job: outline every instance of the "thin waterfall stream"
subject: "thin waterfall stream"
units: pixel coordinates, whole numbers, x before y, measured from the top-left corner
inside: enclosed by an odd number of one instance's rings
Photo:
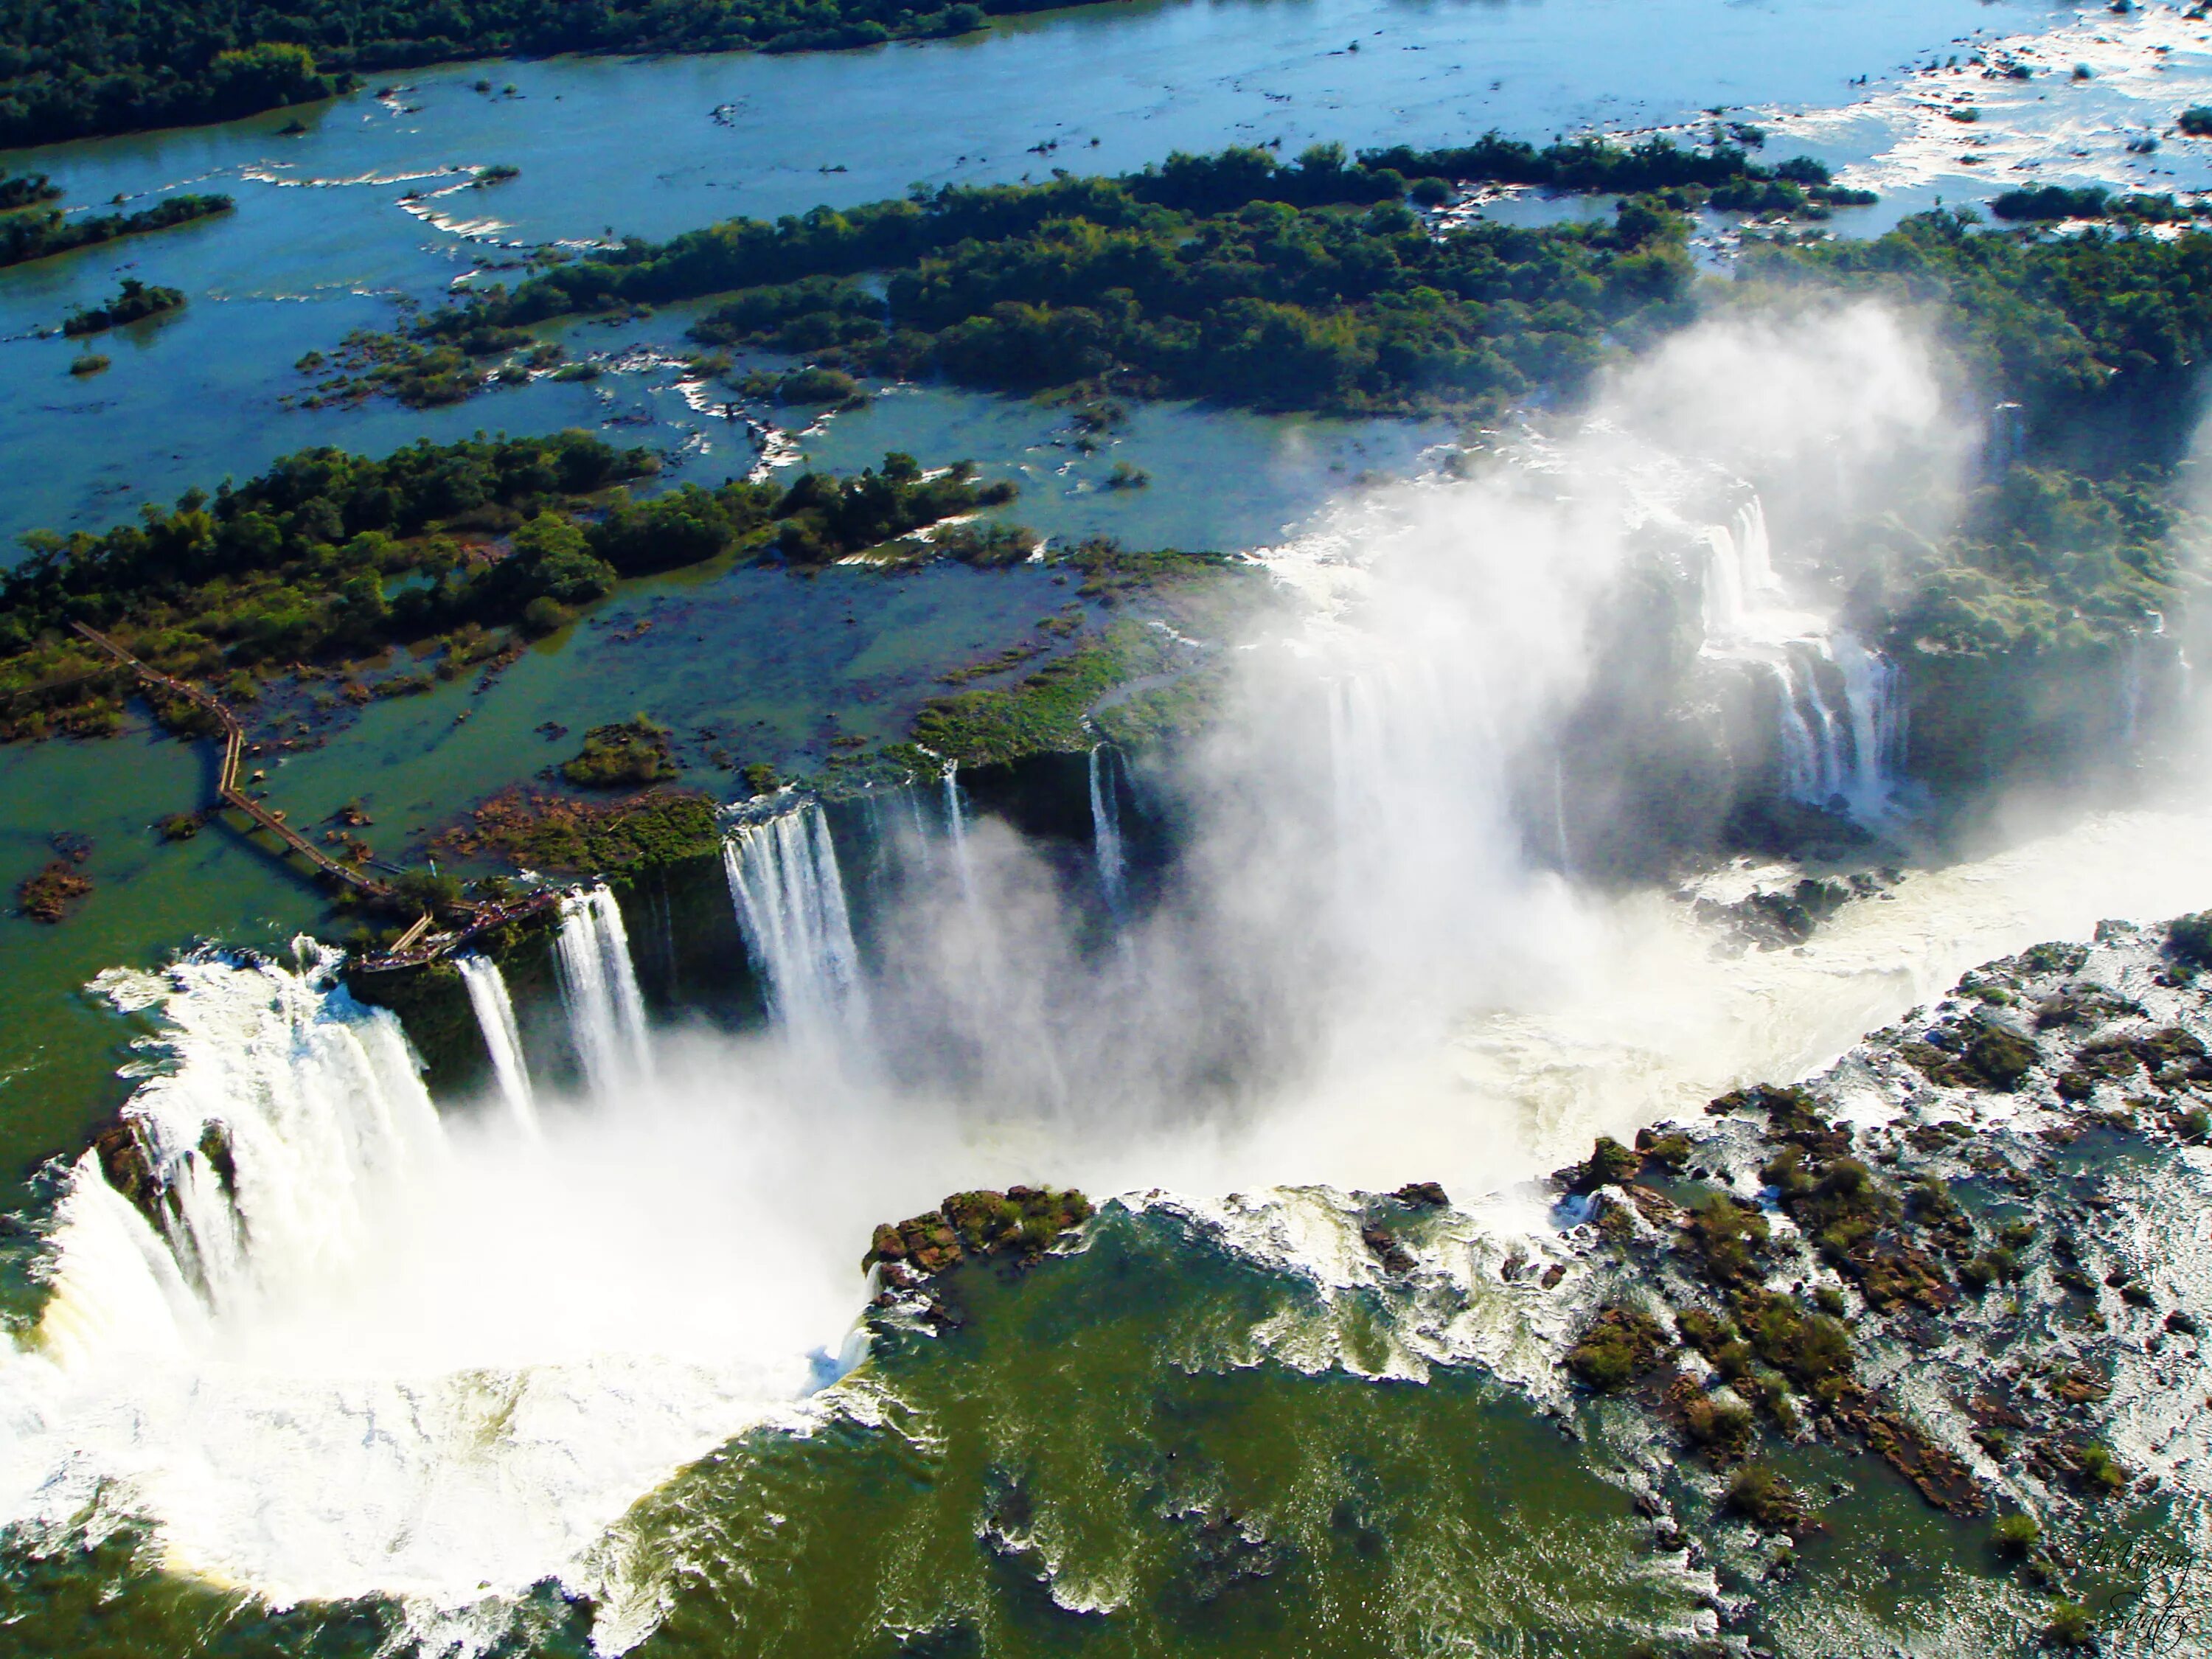
[[[510,994],[497,964],[486,956],[464,955],[455,960],[492,1065],[501,1098],[518,1127],[533,1137],[539,1132],[534,1095]]]
[[[1782,787],[1790,798],[1873,823],[1893,811],[1905,737],[1901,675],[1894,664],[1826,617],[1792,607],[1773,567],[1769,532],[1761,501],[1753,495],[1728,524],[1706,526],[1702,606],[1705,655],[1757,665],[1770,678],[1776,700]]]
[[[603,884],[568,895],[561,907],[562,923],[556,941],[556,958],[572,1038],[588,1086],[595,1093],[605,1096],[624,1084],[641,1080],[651,1073],[651,1055],[643,1005],[620,906],[611,890]]]

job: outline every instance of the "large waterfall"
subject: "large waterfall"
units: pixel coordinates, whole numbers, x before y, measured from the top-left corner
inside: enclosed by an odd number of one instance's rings
[[[725,871],[748,951],[764,986],[772,1018],[787,1032],[808,1041],[823,1041],[864,1028],[866,1011],[842,875],[826,817],[817,804],[809,801],[768,819],[740,825],[724,842]]]
[[[1092,831],[1093,854],[1102,894],[1109,911],[1117,917],[1123,912],[1126,896],[1126,870],[1112,749],[1101,743],[1091,747],[1088,759],[1088,787]]]
[[[492,1064],[503,1102],[519,1127],[533,1136],[538,1129],[532,1085],[522,1050],[519,1028],[507,988],[497,964],[486,956],[464,955],[455,959]]]
[[[647,1076],[652,1066],[644,1011],[621,909],[612,892],[603,884],[568,895],[561,907],[562,923],[556,939],[556,961],[573,1041],[589,1089],[603,1096]]]
[[[1784,789],[1792,798],[1871,823],[1893,811],[1904,743],[1904,706],[1897,666],[1822,616],[1790,608],[1772,565],[1769,534],[1760,502],[1754,495],[1735,515],[1731,525],[1706,527],[1702,610],[1706,655],[1764,665],[1775,688]]]
[[[97,1341],[113,1307],[165,1308],[171,1337],[212,1314],[241,1315],[264,1300],[304,1297],[380,1244],[368,1214],[379,1192],[397,1190],[442,1156],[443,1133],[398,1023],[389,1012],[363,1009],[343,992],[265,963],[204,957],[180,964],[164,975],[108,974],[98,984],[119,1007],[164,1009],[170,1026],[161,1045],[173,1064],[136,1091],[122,1126],[77,1163],[67,1214],[110,1245],[87,1256],[100,1264],[89,1284],[60,1285],[55,1321],[85,1341]],[[160,1227],[166,1255],[127,1247],[140,1214]],[[318,971],[336,963],[329,952],[317,958]],[[140,1330],[133,1343],[154,1340],[155,1330]]]
[[[851,1314],[850,1237],[862,1237],[880,1201],[792,1176],[792,1135],[720,1096],[585,1101],[527,1139],[504,1113],[441,1126],[396,1018],[356,1002],[336,981],[337,952],[315,952],[302,970],[208,953],[157,973],[112,972],[97,982],[110,1002],[156,1029],[131,1069],[138,1082],[121,1119],[70,1168],[41,1254],[46,1296],[34,1328],[0,1338],[0,1516],[30,1539],[94,1537],[143,1516],[166,1569],[289,1605],[388,1595],[424,1609],[436,1653],[500,1652],[514,1601],[550,1577],[619,1601],[623,1583],[602,1540],[636,1498],[807,1389],[815,1345],[836,1346]],[[818,1168],[850,1158],[849,1142],[824,1132]],[[618,1608],[599,1629],[616,1651]]]

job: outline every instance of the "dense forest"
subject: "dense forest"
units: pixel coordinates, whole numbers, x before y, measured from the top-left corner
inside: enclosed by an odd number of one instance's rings
[[[987,15],[1039,9],[1029,0],[908,6],[894,0],[287,0],[282,7],[242,0],[15,0],[0,8],[0,148],[33,145],[85,136],[224,119],[322,99],[352,88],[358,74],[477,57],[563,52],[698,52],[755,48],[781,51],[865,46],[895,39],[962,33],[983,27]]]
[[[148,505],[140,522],[104,533],[27,537],[30,557],[0,580],[0,738],[111,730],[120,714],[103,664],[67,631],[79,621],[116,633],[142,658],[173,674],[212,680],[250,698],[257,667],[370,657],[395,644],[428,648],[454,668],[501,648],[490,630],[547,634],[624,578],[702,562],[744,547],[798,565],[822,563],[1012,496],[1012,485],[979,483],[965,464],[927,473],[912,457],[891,453],[881,467],[844,480],[804,472],[787,485],[732,482],[713,490],[691,484],[637,501],[623,487],[659,471],[657,457],[574,431],[551,437],[416,443],[380,460],[325,448],[297,453],[243,485],[188,493],[170,510]]]
[[[1819,213],[1854,197],[1802,159],[1767,168],[1729,146],[1699,151],[1657,139],[1626,149],[1588,140],[1539,149],[1492,135],[1473,145],[1429,153],[1393,149],[1349,159],[1340,146],[1316,146],[1288,167],[1261,149],[1185,155],[1122,178],[1058,177],[1047,184],[918,190],[907,198],[765,222],[737,219],[658,245],[634,240],[421,320],[410,335],[350,340],[318,398],[387,391],[410,403],[444,402],[555,360],[545,347],[496,371],[477,363],[527,344],[529,325],[575,313],[732,293],[695,332],[704,343],[764,345],[805,356],[818,368],[902,377],[936,372],[969,384],[1013,391],[1097,382],[1133,395],[1197,395],[1263,408],[1491,414],[1542,387],[1571,391],[1599,361],[1680,319],[1691,280],[1684,210],[1715,202]],[[1442,204],[1468,179],[1635,192],[1613,221],[1534,229],[1431,222],[1407,204]]]

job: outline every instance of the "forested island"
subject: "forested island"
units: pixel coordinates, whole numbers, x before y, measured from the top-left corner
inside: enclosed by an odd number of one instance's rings
[[[1701,206],[1821,213],[1864,199],[1802,157],[1768,167],[1732,145],[1696,149],[1657,138],[1628,148],[1583,139],[1540,149],[1492,134],[1471,145],[1430,151],[1316,146],[1287,167],[1262,149],[1186,155],[1121,178],[1060,176],[1041,185],[947,186],[896,200],[766,222],[737,219],[658,245],[634,239],[416,323],[408,335],[357,339],[321,398],[385,388],[410,402],[447,402],[493,383],[500,356],[532,368],[529,326],[569,314],[732,293],[696,331],[702,343],[765,345],[806,356],[818,368],[901,377],[938,372],[964,384],[1019,392],[1093,381],[1132,395],[1192,395],[1269,410],[1492,416],[1541,386],[1571,392],[1595,366],[1689,318],[1688,211]],[[1526,229],[1478,222],[1440,228],[1422,214],[1472,185],[1628,193],[1614,221]],[[855,277],[879,274],[886,295]]]
[[[924,10],[888,0],[753,0],[748,4],[636,4],[617,0],[546,5],[520,0],[427,6],[404,0],[291,0],[288,5],[206,5],[192,0],[56,0],[55,4],[10,7],[0,19],[0,148],[38,145],[70,138],[228,119],[328,98],[358,86],[360,74],[465,58],[521,55],[817,50],[969,33],[984,27],[988,16],[1042,9],[1027,0],[963,1]]]
[[[482,660],[484,629],[549,634],[623,579],[699,564],[742,548],[800,567],[817,566],[1012,496],[1011,485],[980,483],[965,464],[927,473],[913,458],[895,453],[854,478],[803,472],[787,484],[735,481],[711,489],[692,484],[636,501],[623,489],[660,471],[657,457],[574,431],[548,437],[416,443],[379,461],[321,448],[287,457],[245,485],[187,493],[170,511],[149,506],[140,522],[100,534],[27,537],[29,556],[0,580],[0,690],[9,696],[0,738],[112,731],[120,713],[100,659],[68,631],[80,621],[109,632],[158,669],[251,691],[253,672],[263,665],[335,659],[434,641],[459,660]]]
[[[181,289],[149,285],[138,278],[124,278],[115,296],[100,305],[79,309],[64,320],[62,332],[68,337],[84,337],[182,309],[187,300]]]
[[[0,217],[0,267],[18,264],[131,236],[161,230],[232,211],[235,203],[228,194],[210,193],[169,196],[154,207],[127,214],[100,215],[70,220],[55,208],[31,208]],[[50,189],[38,201],[59,192]]]

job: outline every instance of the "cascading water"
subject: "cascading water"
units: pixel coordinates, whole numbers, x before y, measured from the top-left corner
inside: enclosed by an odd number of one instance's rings
[[[519,1028],[507,988],[497,964],[486,956],[467,955],[454,958],[490,1059],[503,1102],[519,1127],[534,1137],[538,1130],[533,1089],[522,1049]]]
[[[963,896],[971,906],[975,902],[975,889],[968,843],[964,803],[957,780],[957,763],[948,763],[943,775],[946,830]]]
[[[567,895],[561,906],[562,924],[556,938],[556,962],[572,1037],[589,1090],[602,1096],[649,1075],[651,1059],[644,1010],[620,908],[612,892],[603,884]]]
[[[1893,810],[1904,739],[1903,706],[1897,666],[1822,616],[1790,609],[1772,566],[1769,534],[1759,501],[1754,495],[1735,515],[1731,524],[1705,528],[1703,611],[1705,655],[1764,665],[1775,686],[1784,790],[1792,798],[1826,809],[1837,806],[1863,822],[1877,822]]]
[[[1702,610],[1705,635],[1708,641],[1744,639],[1756,633],[1758,623],[1784,608],[1784,597],[1772,568],[1769,534],[1760,500],[1754,495],[1736,512],[1730,526],[1710,526],[1705,534],[1707,550]]]
[[[152,1275],[134,1287],[89,1288],[88,1303],[63,1310],[88,1331],[109,1324],[96,1304],[111,1292],[150,1308],[157,1289],[179,1331],[210,1312],[237,1315],[267,1299],[312,1295],[316,1281],[344,1269],[376,1243],[367,1215],[378,1189],[395,1190],[443,1155],[443,1133],[398,1023],[388,1012],[367,1010],[323,982],[337,954],[324,951],[304,976],[268,964],[208,957],[185,962],[162,976],[111,973],[97,984],[119,1008],[168,1007],[173,1027],[161,1046],[182,1063],[139,1088],[125,1115],[131,1139],[110,1166],[157,1221],[167,1254],[107,1251],[112,1268]],[[88,1152],[73,1170],[70,1214],[104,1231],[139,1214],[110,1183],[99,1155]],[[201,1306],[179,1301],[187,1286]]]
[[[1088,757],[1088,783],[1094,856],[1101,891],[1110,913],[1118,917],[1122,914],[1126,898],[1126,872],[1119,805],[1110,749],[1103,744],[1093,745]]]
[[[738,921],[751,960],[765,987],[772,1019],[789,1035],[823,1044],[865,1030],[866,1008],[841,872],[826,817],[817,803],[807,802],[771,818],[739,826],[723,843],[724,866]]]
[[[515,1600],[551,1575],[613,1604],[626,1583],[602,1540],[639,1495],[771,1412],[789,1412],[817,1373],[807,1351],[846,1328],[853,1273],[845,1251],[790,1249],[826,1206],[833,1238],[864,1234],[879,1197],[846,1206],[827,1177],[850,1135],[824,1135],[818,1177],[795,1179],[774,1117],[726,1094],[674,1109],[664,1097],[585,1103],[526,1140],[504,1113],[442,1126],[396,1018],[358,1003],[334,980],[339,953],[322,951],[295,974],[270,963],[204,954],[158,974],[115,971],[97,982],[111,1004],[158,1024],[121,1124],[70,1169],[42,1252],[46,1297],[34,1328],[0,1338],[0,1516],[33,1538],[102,1537],[119,1525],[150,1522],[165,1569],[252,1591],[277,1605],[387,1595],[423,1613],[425,1651],[501,1652]],[[625,1648],[617,1607],[599,1619],[606,1652]]]

